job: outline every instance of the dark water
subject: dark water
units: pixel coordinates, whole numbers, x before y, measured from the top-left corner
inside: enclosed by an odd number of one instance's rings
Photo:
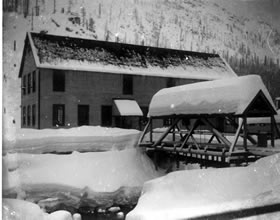
[[[126,206],[124,207],[119,207],[122,209],[119,211],[114,213],[107,211],[104,213],[99,213],[96,211],[83,210],[79,210],[79,212],[82,216],[82,220],[118,220],[125,219],[126,214],[132,210],[135,206]],[[120,212],[124,213],[122,214],[124,215],[119,215]]]

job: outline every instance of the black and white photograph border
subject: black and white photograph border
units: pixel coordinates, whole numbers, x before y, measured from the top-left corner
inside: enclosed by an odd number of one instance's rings
[[[222,219],[280,219],[280,0],[55,0],[2,0],[2,83],[2,220],[110,220],[125,219],[129,220]]]

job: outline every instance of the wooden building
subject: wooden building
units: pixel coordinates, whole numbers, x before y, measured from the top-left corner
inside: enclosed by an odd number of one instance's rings
[[[192,83],[201,81],[236,77],[236,75],[228,65],[219,55],[143,46],[70,37],[58,36],[36,33],[27,33],[19,74],[22,89],[21,104],[21,127],[26,128],[38,128],[36,129],[63,127],[73,127],[85,125],[97,125],[113,127],[135,128],[140,129],[144,126],[149,104],[153,95],[159,90],[163,88]]]

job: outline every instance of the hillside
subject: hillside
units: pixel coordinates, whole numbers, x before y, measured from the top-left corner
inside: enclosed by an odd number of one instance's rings
[[[93,1],[85,0],[26,0],[3,0],[4,11],[3,16],[3,36],[4,40],[3,49],[3,65],[4,69],[3,73],[4,81],[3,85],[5,114],[4,123],[9,124],[15,119],[15,123],[19,126],[20,92],[18,74],[24,39],[27,31],[42,31],[46,33],[112,41],[117,41],[134,44],[143,44],[151,46],[162,47],[204,52],[217,53],[224,57],[238,74],[243,75],[255,73],[261,75],[273,97],[279,96],[280,86],[280,14],[280,0],[199,0],[195,1],[187,0],[182,1],[170,0],[97,0]]]

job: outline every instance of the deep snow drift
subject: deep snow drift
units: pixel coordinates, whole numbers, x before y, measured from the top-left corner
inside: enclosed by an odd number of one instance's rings
[[[4,145],[3,152],[5,153],[9,152],[11,153],[15,152],[39,154],[39,153],[58,152],[70,152],[74,151],[85,152],[97,151],[118,150],[132,148],[136,145],[140,133],[139,130],[114,128],[106,128],[98,126],[84,126],[80,127],[65,129],[44,129],[40,130],[34,129],[19,129],[15,135],[8,136],[4,136]]]
[[[33,203],[21,200],[13,199],[3,199],[2,214],[2,219],[5,220],[77,220],[81,219],[79,214],[75,214],[72,216],[69,212],[61,210],[62,211],[57,211],[50,214],[45,213],[39,206]]]
[[[120,151],[96,152],[83,153],[75,152],[66,155],[44,154],[21,154],[23,153],[7,154],[3,159],[3,193],[4,197],[26,199],[38,203],[48,211],[55,210],[62,204],[71,208],[78,208],[82,206],[95,207],[109,207],[115,204],[121,205],[130,204],[135,204],[140,194],[143,184],[147,181],[159,176],[159,172],[155,171],[154,166],[148,157],[138,149],[128,149]]]
[[[145,183],[141,196],[135,209],[130,212],[127,216],[127,220],[170,219],[183,219],[208,215],[260,206],[271,204],[280,203],[280,154],[276,154],[259,160],[253,164],[247,167],[226,168],[201,170],[181,171],[174,172],[160,178]],[[267,219],[280,219],[280,211],[269,215],[267,215]]]

